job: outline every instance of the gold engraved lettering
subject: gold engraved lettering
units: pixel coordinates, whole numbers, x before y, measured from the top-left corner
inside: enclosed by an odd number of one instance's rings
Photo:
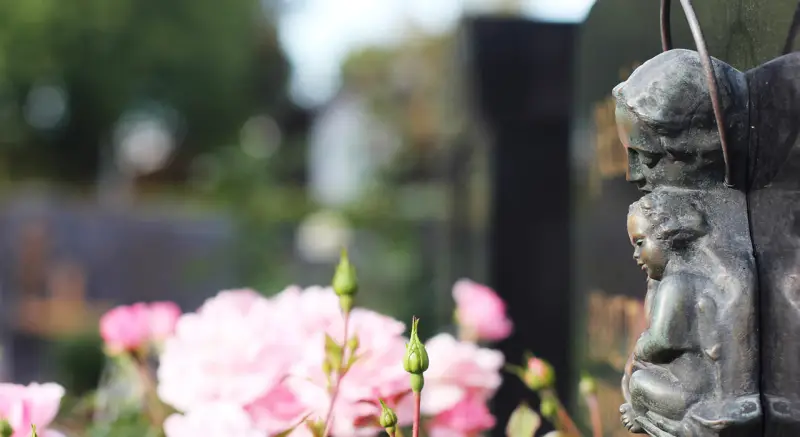
[[[613,96],[609,96],[594,105],[592,114],[595,128],[595,167],[594,172],[602,179],[609,179],[624,175],[627,168],[627,153],[619,140],[615,118],[616,103]],[[640,63],[634,63],[631,68],[620,68],[620,80],[625,80]]]
[[[622,437],[630,435],[624,427],[620,426],[620,420],[619,405],[625,402],[621,392],[620,384],[614,384],[604,381],[598,381],[598,389],[597,394],[600,413],[602,419],[603,429],[602,436]]]
[[[644,305],[641,300],[620,296],[610,296],[600,291],[594,291],[588,295],[588,321],[587,325],[588,345],[588,357],[592,362],[608,364],[616,370],[623,372],[628,356],[639,336],[645,327]]]
[[[617,177],[625,174],[627,166],[627,154],[619,139],[617,129],[615,118],[616,101],[610,96],[594,106],[594,120],[596,132],[595,145],[596,151],[595,155],[597,168],[600,174],[601,178],[606,179]]]

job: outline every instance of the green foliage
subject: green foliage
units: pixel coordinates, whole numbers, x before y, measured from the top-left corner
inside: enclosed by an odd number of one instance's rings
[[[3,419],[0,423],[0,437],[10,437],[12,436],[14,432],[7,420]]]
[[[21,172],[30,172],[47,162],[51,165],[44,172],[70,179],[92,178],[96,170],[99,144],[109,140],[111,126],[125,110],[155,101],[175,109],[185,122],[187,155],[223,144],[235,137],[243,120],[257,109],[276,104],[283,98],[287,67],[279,48],[274,27],[257,0],[230,0],[223,3],[210,0],[119,0],[111,2],[100,0],[61,1],[57,0],[0,0],[0,92],[9,98],[0,102],[0,130],[10,127],[21,132],[12,145],[21,146],[13,149],[14,168]],[[46,135],[20,124],[21,106],[30,87],[42,79],[62,83],[68,94],[69,120],[58,132]],[[6,138],[0,133],[0,145],[9,145]]]
[[[506,431],[507,437],[533,437],[541,425],[541,419],[539,415],[525,403],[521,403],[514,411],[511,415],[507,424]]]
[[[308,415],[301,420],[301,421],[289,428],[275,435],[274,437],[287,437],[293,433],[297,428],[303,426],[307,426],[306,424],[308,420]]]
[[[97,387],[102,371],[105,358],[102,351],[102,341],[97,333],[93,333],[59,339],[53,346],[54,361],[57,365],[56,370],[56,380],[63,384],[67,391],[75,395],[82,395],[93,390]]]
[[[106,437],[110,436],[119,437],[163,437],[163,431],[153,429],[145,416],[137,411],[125,415],[119,418],[110,425],[94,426],[90,427],[86,433],[86,437]]]
[[[279,290],[292,280],[286,254],[291,252],[293,247],[292,230],[313,208],[302,187],[283,184],[281,172],[289,168],[302,168],[303,162],[302,157],[293,156],[297,143],[282,146],[269,159],[255,159],[243,152],[240,146],[228,146],[202,156],[197,162],[197,171],[194,180],[203,197],[228,213],[233,220],[238,236],[230,251],[219,255],[226,257],[236,257],[237,273],[245,283],[259,290]]]

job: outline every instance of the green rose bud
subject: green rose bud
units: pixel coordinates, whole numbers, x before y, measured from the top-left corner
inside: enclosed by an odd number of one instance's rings
[[[383,400],[379,400],[381,407],[381,412],[379,420],[380,425],[390,434],[393,434],[396,429],[398,418],[395,412],[385,404]]]
[[[354,303],[354,297],[358,290],[358,285],[355,267],[350,263],[346,249],[342,249],[340,260],[336,268],[332,282],[332,286],[340,301],[340,305],[345,313],[349,312],[352,308]]]
[[[347,341],[346,346],[348,350],[351,354],[357,351],[360,345],[359,341],[358,336],[353,336]]]
[[[550,397],[546,397],[542,399],[540,406],[540,412],[543,417],[551,421],[552,421],[556,418],[558,410],[558,406],[556,401]]]
[[[3,419],[0,423],[0,437],[10,437],[12,436],[14,432],[12,428],[7,420]]]
[[[429,360],[427,352],[424,345],[420,340],[418,336],[418,327],[419,319],[415,317],[412,320],[412,326],[409,343],[406,346],[406,352],[403,363],[405,371],[415,374],[420,374],[427,370],[429,365]]]
[[[579,385],[579,392],[584,396],[591,396],[597,394],[597,386],[596,381],[591,377],[586,375],[581,378]]]
[[[424,384],[423,372],[427,370],[429,365],[429,360],[427,352],[424,345],[420,340],[417,333],[419,319],[415,317],[412,320],[412,326],[409,343],[406,346],[406,352],[403,361],[403,366],[406,371],[411,374],[411,382],[412,390],[416,393],[421,392]]]

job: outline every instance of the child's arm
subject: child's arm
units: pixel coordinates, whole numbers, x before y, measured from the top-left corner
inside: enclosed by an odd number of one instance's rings
[[[695,285],[691,277],[684,275],[676,275],[662,280],[657,291],[652,297],[652,302],[649,327],[637,342],[634,354],[637,359],[647,362],[656,363],[670,362],[675,356],[691,348],[693,342],[692,329],[694,314],[692,310],[694,305]]]

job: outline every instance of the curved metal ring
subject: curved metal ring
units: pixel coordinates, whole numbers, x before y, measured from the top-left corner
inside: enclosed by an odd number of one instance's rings
[[[671,0],[661,0],[660,24],[662,47],[662,51],[667,51],[672,49],[671,24],[671,15],[670,17],[671,4]]]
[[[730,187],[730,165],[727,138],[725,131],[724,117],[721,106],[715,71],[698,21],[690,0],[680,0],[694,39],[699,56],[705,72],[716,123],[718,128],[725,166],[725,184]],[[661,0],[661,31],[662,47],[664,51],[672,50],[672,44],[670,20],[671,0]]]
[[[796,39],[800,25],[800,2],[798,2],[793,18],[792,22],[789,29],[784,46],[782,54],[785,55],[790,53],[793,51],[794,41]]]

